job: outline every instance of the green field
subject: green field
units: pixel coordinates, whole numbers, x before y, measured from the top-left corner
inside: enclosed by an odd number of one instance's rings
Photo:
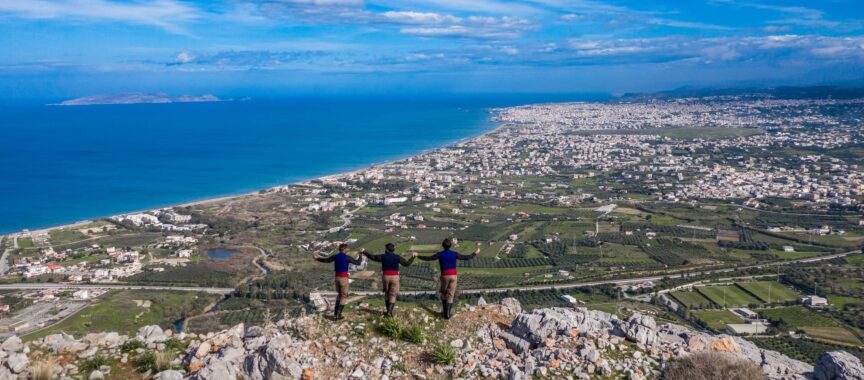
[[[193,292],[124,290],[112,291],[99,297],[96,303],[86,307],[62,322],[37,332],[24,336],[26,340],[37,339],[55,333],[64,332],[80,337],[90,332],[107,332],[114,331],[121,334],[134,335],[141,326],[157,324],[164,328],[171,328],[174,320],[201,312],[205,306],[217,300],[219,296]],[[136,300],[152,302],[149,307],[140,307]]]
[[[682,304],[691,309],[696,308],[708,307],[714,304],[709,300],[696,291],[675,291],[677,292],[672,292],[672,296]]]
[[[790,307],[783,307],[759,310],[760,312],[772,321],[777,321],[782,320],[791,328],[799,328],[807,326],[812,327],[833,327],[838,326],[838,323],[831,319],[814,312],[803,306],[794,306]]]
[[[743,319],[734,313],[728,310],[709,310],[711,311],[702,310],[700,311],[693,311],[692,314],[704,325],[709,328],[716,330],[723,330],[728,324],[743,323]]]
[[[719,306],[725,307],[746,306],[753,304],[761,304],[761,301],[751,296],[736,286],[708,286],[695,288],[704,296]]]
[[[774,281],[761,281],[757,282],[751,282],[737,283],[736,285],[751,293],[760,299],[765,303],[782,303],[788,301],[796,301],[800,295],[798,292],[786,286]]]

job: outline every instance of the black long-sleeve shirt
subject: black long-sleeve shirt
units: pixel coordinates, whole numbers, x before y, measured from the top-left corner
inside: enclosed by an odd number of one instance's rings
[[[409,266],[413,263],[414,257],[407,260],[401,256],[395,253],[371,254],[367,252],[362,253],[371,260],[382,263],[382,268],[384,275],[399,275],[399,266]]]
[[[430,256],[418,256],[419,259],[425,261],[431,261],[438,260],[442,276],[443,275],[457,275],[457,260],[471,260],[478,255],[474,253],[468,255],[464,255],[448,249],[443,251],[438,252]]]
[[[320,262],[327,263],[334,262],[334,269],[337,276],[342,276],[347,277],[348,272],[349,268],[349,264],[359,265],[363,262],[359,257],[355,259],[349,255],[343,252],[341,252],[336,254],[325,257],[315,257],[315,260]]]

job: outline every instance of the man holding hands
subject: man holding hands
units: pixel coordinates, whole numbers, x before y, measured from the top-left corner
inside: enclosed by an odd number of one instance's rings
[[[451,250],[453,243],[452,239],[448,238],[442,242],[443,250],[431,256],[417,256],[420,260],[427,261],[438,260],[441,272],[439,293],[442,301],[442,316],[446,319],[452,318],[452,308],[455,297],[457,285],[457,260],[470,260],[477,256],[481,251],[479,247],[470,255],[463,255]]]

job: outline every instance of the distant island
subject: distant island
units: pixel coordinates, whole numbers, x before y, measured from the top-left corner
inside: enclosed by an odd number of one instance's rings
[[[69,106],[100,105],[127,104],[153,104],[176,103],[215,102],[219,102],[223,100],[211,94],[199,95],[200,96],[188,95],[173,97],[163,93],[155,93],[151,94],[139,93],[122,93],[124,94],[100,95],[88,96],[68,100],[50,105]]]

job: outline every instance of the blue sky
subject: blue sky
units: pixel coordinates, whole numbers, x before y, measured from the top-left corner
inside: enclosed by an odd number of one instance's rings
[[[231,96],[319,92],[524,92],[603,92],[648,91],[685,86],[757,86],[835,83],[864,79],[864,9],[859,0],[795,1],[774,0],[642,1],[562,0],[503,1],[493,0],[324,0],[226,1],[2,0],[0,6],[0,98],[66,97],[121,92],[213,93]]]

